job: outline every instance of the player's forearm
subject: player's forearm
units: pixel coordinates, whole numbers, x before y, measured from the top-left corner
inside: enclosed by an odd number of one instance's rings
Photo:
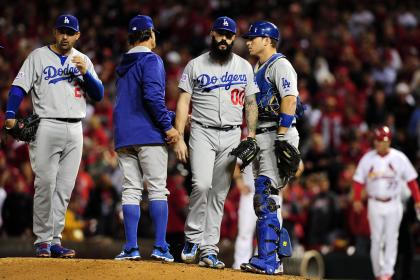
[[[420,202],[420,193],[418,184],[416,180],[416,179],[413,180],[407,183],[408,187],[409,187],[412,194],[412,196],[415,202],[418,203]]]
[[[101,82],[101,81],[93,77],[91,73],[87,71],[85,75],[83,75],[84,81],[86,87],[87,93],[89,97],[96,101],[101,101],[104,95],[104,87]]]
[[[183,94],[182,92],[178,100],[177,105],[175,123],[175,127],[183,137],[184,133],[184,132],[188,117],[189,107],[191,97],[190,94],[184,92]]]
[[[25,92],[22,88],[18,86],[12,86],[9,93],[9,97],[7,103],[6,115],[6,119],[15,119],[15,116],[18,109],[25,95]]]
[[[296,96],[291,95],[283,98],[282,97],[280,109],[281,115],[280,113],[279,127],[277,133],[280,134],[286,134],[286,133],[288,129],[291,125],[293,121],[296,109]]]
[[[354,200],[355,201],[360,201],[361,199],[363,187],[363,184],[359,183],[360,182],[353,181]]]
[[[245,99],[245,103],[246,119],[248,131],[248,136],[254,138],[256,133],[256,129],[258,118],[258,106],[257,106],[255,94],[254,95],[248,96]]]

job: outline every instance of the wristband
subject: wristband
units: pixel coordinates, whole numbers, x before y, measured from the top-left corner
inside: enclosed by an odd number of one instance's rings
[[[294,119],[294,115],[289,115],[284,113],[280,113],[279,122],[279,124],[280,126],[289,128],[291,126]]]

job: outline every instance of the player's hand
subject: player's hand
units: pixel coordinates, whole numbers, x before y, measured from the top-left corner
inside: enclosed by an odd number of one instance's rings
[[[361,213],[361,212],[363,208],[364,207],[362,202],[360,201],[354,201],[353,206],[353,208],[356,214],[357,212],[357,214]]]
[[[415,208],[417,220],[420,222],[420,202],[416,202],[418,203],[415,203]]]
[[[175,153],[178,160],[184,163],[186,163],[188,158],[188,149],[184,140],[184,139],[181,138],[180,141],[176,142],[173,147]]]
[[[11,128],[15,125],[16,121],[16,119],[7,119],[5,122],[5,127],[7,128]]]
[[[165,140],[166,140],[168,144],[173,144],[179,141],[180,137],[180,133],[176,129],[172,127],[172,128],[165,132],[166,136]]]
[[[87,71],[87,64],[85,60],[80,56],[77,56],[77,55],[73,57],[71,61],[77,68],[81,73],[83,75],[85,75]]]

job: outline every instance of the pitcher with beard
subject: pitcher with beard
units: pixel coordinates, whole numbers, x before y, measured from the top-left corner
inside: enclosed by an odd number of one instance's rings
[[[216,19],[210,34],[211,38],[211,46],[209,51],[190,61],[185,68],[179,83],[180,95],[177,105],[175,127],[183,136],[188,117],[189,105],[192,104],[192,122],[188,149],[183,137],[173,146],[178,159],[185,162],[189,159],[191,167],[193,188],[190,197],[189,212],[186,220],[185,229],[186,240],[181,256],[183,261],[187,263],[194,263],[198,260],[199,266],[222,269],[226,266],[217,256],[219,251],[217,245],[220,238],[220,230],[225,200],[229,189],[236,160],[234,156],[229,154],[240,142],[242,120],[244,107],[248,129],[248,137],[255,137],[258,112],[255,95],[260,91],[255,83],[252,67],[246,60],[233,53],[232,49],[236,34],[236,22],[230,18],[224,16]]]

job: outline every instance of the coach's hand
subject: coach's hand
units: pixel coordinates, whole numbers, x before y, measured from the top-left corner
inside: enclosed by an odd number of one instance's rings
[[[179,141],[180,137],[179,131],[172,127],[172,128],[165,132],[166,136],[165,140],[166,140],[168,144],[173,144]]]
[[[87,64],[85,60],[82,57],[78,56],[74,56],[71,61],[77,68],[81,73],[83,75],[85,75],[87,71]]]
[[[178,160],[184,163],[187,163],[188,155],[188,149],[186,144],[183,138],[182,137],[179,141],[174,144],[173,148],[175,153]]]

